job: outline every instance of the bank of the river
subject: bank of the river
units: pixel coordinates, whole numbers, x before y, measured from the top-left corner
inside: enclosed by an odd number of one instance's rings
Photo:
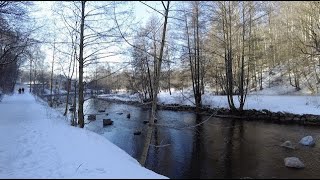
[[[319,173],[318,168],[320,164],[319,153],[319,141],[320,135],[318,126],[303,126],[296,124],[284,125],[286,124],[265,123],[264,120],[258,121],[248,119],[238,120],[239,116],[222,115],[222,108],[220,113],[214,110],[202,110],[202,115],[194,114],[194,107],[190,106],[174,107],[180,105],[164,106],[160,105],[157,118],[159,126],[155,126],[152,142],[152,146],[150,146],[146,163],[146,168],[170,178],[195,178],[199,179],[216,178],[243,178],[247,177],[254,178],[314,178],[319,177]],[[92,98],[85,102],[85,115],[96,114],[96,120],[90,121],[86,124],[85,128],[101,135],[125,151],[136,159],[140,159],[146,138],[147,126],[144,122],[149,118],[151,113],[150,104],[143,104],[138,102],[108,101]],[[289,168],[284,165],[284,158],[296,156],[307,166],[302,170],[297,170]],[[315,138],[316,143],[314,147],[306,147],[298,143],[302,138],[309,135]],[[290,140],[296,149],[287,149],[280,146],[284,142]],[[103,118],[111,119],[114,123],[110,126],[103,126]],[[59,112],[64,113],[64,108],[63,104],[55,107]],[[135,130],[141,130],[141,135],[134,135]],[[128,113],[132,114],[130,118],[126,117]],[[217,117],[207,116],[213,113]]]
[[[214,108],[204,107],[200,109],[200,114],[210,114],[208,115],[215,114],[212,116],[223,118],[231,118],[252,121],[256,120],[275,123],[286,124],[314,125],[319,126],[320,124],[320,115],[308,114],[297,114],[285,112],[272,112],[266,109],[260,110],[251,109],[249,110],[245,110],[241,113],[237,112],[233,112],[228,109],[224,108]],[[177,111],[185,111],[194,112],[196,111],[196,107],[188,105],[172,104],[158,104],[158,109]],[[143,103],[136,101],[125,101],[117,99],[105,98],[99,98],[97,99],[118,103],[123,103],[137,106],[145,108],[151,108],[150,103]]]

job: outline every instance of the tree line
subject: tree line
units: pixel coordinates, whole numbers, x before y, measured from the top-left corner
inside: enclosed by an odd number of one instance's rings
[[[267,84],[263,84],[264,80],[275,72],[274,68],[280,68],[281,76],[288,77],[289,84],[299,91],[303,83],[313,93],[318,93],[320,81],[319,70],[320,61],[319,57],[320,49],[319,35],[320,31],[320,6],[318,2],[219,1],[195,1],[181,2],[159,1],[157,7],[151,5],[147,2],[92,2],[88,1],[56,2],[53,8],[54,20],[61,23],[52,23],[52,36],[41,43],[51,44],[52,56],[50,72],[44,72],[42,67],[46,65],[38,59],[43,59],[39,50],[39,41],[30,38],[33,29],[22,25],[18,28],[9,21],[10,17],[18,22],[26,21],[23,17],[28,16],[24,8],[30,2],[12,2],[0,1],[1,38],[0,65],[0,84],[3,89],[12,90],[18,76],[18,69],[23,61],[29,61],[30,69],[30,83],[43,78],[45,73],[50,81],[50,90],[52,95],[54,71],[58,65],[68,81],[67,89],[68,95],[73,85],[75,92],[72,105],[78,109],[74,114],[73,124],[83,128],[85,124],[83,111],[85,79],[90,74],[86,71],[89,67],[96,66],[95,70],[91,73],[91,82],[86,82],[96,87],[117,76],[126,81],[116,88],[122,87],[142,94],[144,100],[151,103],[152,108],[146,144],[150,144],[154,123],[157,117],[157,96],[160,90],[167,90],[171,93],[171,87],[180,88],[191,87],[197,112],[202,106],[202,96],[208,87],[213,88],[216,94],[226,95],[230,109],[235,112],[242,112],[246,101],[247,92],[261,90],[266,86],[272,86],[270,79]],[[98,64],[104,60],[121,55],[128,58],[125,64],[118,69],[107,69],[103,75],[98,76]],[[140,3],[149,8],[152,14],[145,24],[135,20],[131,8],[134,3]],[[148,149],[146,145],[140,162],[144,163]],[[68,102],[65,109],[65,116],[68,108]],[[72,79],[76,80],[72,86]]]
[[[0,89],[5,93],[12,93],[20,72],[19,69],[23,64],[25,62],[33,58],[34,57],[38,47],[38,42],[32,37],[37,27],[35,27],[32,21],[29,17],[29,7],[32,6],[32,2],[8,1],[0,1]]]
[[[274,73],[274,68],[279,67],[281,76],[288,77],[288,81],[297,91],[301,89],[301,84],[305,84],[312,93],[318,93],[320,80],[319,75],[319,16],[317,12],[320,8],[318,2],[289,2],[239,1],[218,1],[212,2],[200,1],[178,2],[159,2],[156,8],[144,2],[135,2],[147,6],[153,13],[145,23],[135,23],[130,8],[134,2],[56,2],[54,11],[56,20],[62,22],[59,26],[55,25],[55,38],[52,42],[53,58],[51,68],[51,82],[53,75],[53,67],[58,63],[68,80],[77,77],[79,105],[78,116],[82,128],[83,124],[83,105],[84,74],[89,75],[83,71],[95,65],[97,69],[100,60],[119,55],[124,55],[130,58],[120,72],[111,72],[98,76],[97,71],[93,72],[90,84],[97,87],[116,76],[125,81],[119,86],[140,93],[146,102],[150,101],[155,110],[158,92],[165,89],[170,92],[172,87],[181,89],[188,87],[192,88],[195,106],[199,109],[202,105],[202,97],[208,86],[218,94],[227,96],[229,106],[232,111],[239,112],[243,110],[248,91],[262,90],[266,86],[272,86],[271,82],[263,84],[264,80],[270,75]],[[63,67],[60,62],[69,64]],[[121,47],[125,43],[125,48]]]

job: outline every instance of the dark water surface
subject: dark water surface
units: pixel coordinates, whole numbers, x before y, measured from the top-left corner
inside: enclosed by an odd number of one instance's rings
[[[297,125],[283,125],[267,123],[255,121],[243,121],[227,119],[211,118],[207,121],[198,127],[180,129],[165,127],[156,127],[153,136],[152,144],[157,145],[171,144],[163,147],[158,147],[150,146],[148,156],[145,167],[170,178],[241,178],[245,177],[258,178],[320,178],[320,131],[319,127],[308,127]],[[149,120],[150,110],[126,104],[113,103],[101,100],[92,99],[85,102],[85,114],[98,113],[98,109],[106,109],[106,112],[99,113],[97,120],[85,125],[88,129],[100,134],[125,151],[133,157],[137,159],[141,156],[146,134],[147,125],[143,124],[143,120]],[[188,112],[178,112],[162,110],[158,112],[158,124],[163,124],[180,128],[181,127],[191,126],[208,119],[208,116],[201,116]],[[284,158],[293,156],[298,157],[307,166],[303,169],[292,169],[284,166]],[[312,135],[316,140],[316,145],[313,147],[305,147],[299,144],[300,139],[307,135]],[[285,149],[279,146],[286,140],[290,140],[296,148],[295,150]],[[110,118],[114,121],[113,126],[103,127],[102,118]],[[137,130],[141,130],[143,134],[136,136],[132,133]],[[130,119],[126,118],[129,112],[131,115]],[[124,114],[117,114],[120,112]]]

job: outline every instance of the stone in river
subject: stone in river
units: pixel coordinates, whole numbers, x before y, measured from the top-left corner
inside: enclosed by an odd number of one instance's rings
[[[301,162],[299,158],[295,157],[288,157],[284,159],[285,166],[287,167],[300,169],[305,167],[305,165]]]
[[[315,145],[315,141],[312,136],[305,136],[307,137],[303,137],[300,141],[299,143],[304,145],[307,146],[314,146]]]
[[[296,148],[292,145],[291,141],[285,141],[284,143],[280,145],[280,146],[291,149],[295,149]]]

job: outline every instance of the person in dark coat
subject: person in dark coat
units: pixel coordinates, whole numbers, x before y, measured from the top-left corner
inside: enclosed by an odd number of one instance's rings
[[[20,95],[21,93],[21,89],[20,87],[18,91],[19,93]]]
[[[22,93],[24,93],[24,88],[22,88]]]

